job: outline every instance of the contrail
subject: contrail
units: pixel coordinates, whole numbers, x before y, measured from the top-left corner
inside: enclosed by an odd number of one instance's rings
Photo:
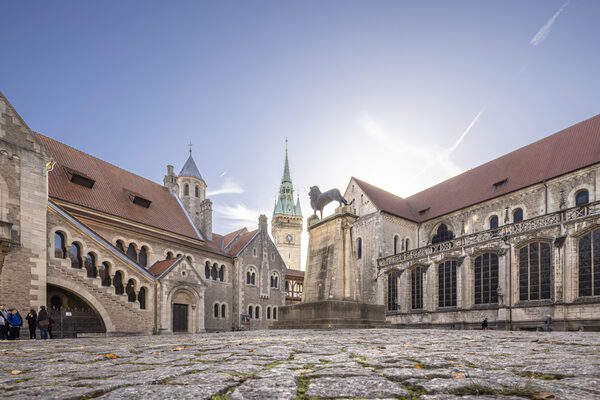
[[[530,43],[532,46],[536,46],[542,43],[548,36],[551,28],[554,23],[558,17],[569,3],[568,1],[562,5],[559,9],[535,35],[531,40]]]
[[[452,153],[457,148],[468,133],[476,123],[485,110],[487,106],[487,104],[482,107],[482,108],[474,118],[469,125],[462,134],[452,147],[448,149],[448,154]]]

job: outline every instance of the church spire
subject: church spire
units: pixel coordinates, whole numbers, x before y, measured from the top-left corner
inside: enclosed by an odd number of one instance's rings
[[[275,205],[273,214],[293,215],[302,216],[299,206],[294,201],[294,191],[290,173],[288,153],[288,140],[286,137],[285,158],[283,175],[279,191],[278,198]]]

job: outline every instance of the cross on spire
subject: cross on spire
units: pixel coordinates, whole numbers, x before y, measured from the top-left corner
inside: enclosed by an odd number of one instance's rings
[[[192,153],[192,143],[191,140],[188,146],[189,146],[189,152],[191,156]]]
[[[288,149],[288,139],[287,136],[285,140],[286,144],[285,151],[286,151],[286,155],[287,155]]]

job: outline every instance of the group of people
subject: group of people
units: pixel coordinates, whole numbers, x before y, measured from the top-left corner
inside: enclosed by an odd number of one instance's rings
[[[20,329],[24,322],[22,317],[17,309],[9,309],[7,310],[4,304],[0,304],[0,340],[16,340],[20,338]],[[39,314],[33,309],[30,310],[25,319],[27,321],[30,334],[30,339],[36,339],[36,331],[39,327],[41,339],[53,338],[51,330],[55,322],[50,317],[48,312],[45,306],[39,306]]]

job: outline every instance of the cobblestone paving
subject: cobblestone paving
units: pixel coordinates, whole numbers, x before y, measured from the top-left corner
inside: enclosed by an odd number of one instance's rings
[[[77,339],[38,341],[0,342],[0,395],[4,398],[49,398],[152,399],[156,398],[197,399],[298,399],[321,398],[402,398],[432,400],[467,399],[514,399],[519,398],[600,399],[600,333],[409,330],[343,330],[339,331],[267,331],[171,336]]]

